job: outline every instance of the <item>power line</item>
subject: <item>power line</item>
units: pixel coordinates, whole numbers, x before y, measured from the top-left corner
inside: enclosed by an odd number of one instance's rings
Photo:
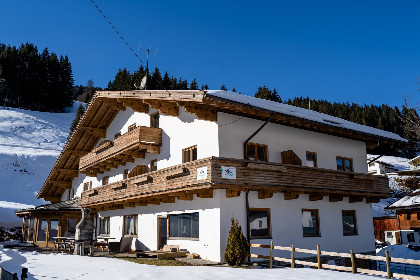
[[[132,48],[125,39],[118,31],[116,28],[111,22],[105,15],[99,7],[94,1],[95,0],[90,0],[99,12],[105,19],[110,25],[117,34],[125,44],[131,51],[142,64],[144,65],[144,63],[140,58],[138,55]]]

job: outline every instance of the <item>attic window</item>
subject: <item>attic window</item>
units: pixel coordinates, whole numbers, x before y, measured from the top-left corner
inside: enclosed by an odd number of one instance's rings
[[[338,125],[341,123],[333,121],[325,119],[322,120],[328,123],[335,124],[333,125]]]
[[[268,149],[267,145],[262,144],[248,143],[246,148],[247,150],[247,158],[248,160],[263,161],[268,161]]]

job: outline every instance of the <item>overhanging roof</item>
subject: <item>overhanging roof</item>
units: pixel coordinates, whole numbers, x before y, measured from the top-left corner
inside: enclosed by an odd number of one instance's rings
[[[289,105],[255,98],[231,92],[219,91],[184,90],[178,91],[152,90],[142,90],[140,91],[100,91],[95,93],[84,114],[63,149],[37,196],[53,202],[58,202],[66,188],[70,188],[72,179],[78,175],[80,157],[89,152],[95,147],[99,140],[105,137],[106,130],[119,111],[129,107],[138,112],[148,113],[150,107],[158,110],[163,114],[177,116],[179,111],[179,106],[183,106],[187,112],[195,114],[199,118],[211,121],[217,121],[217,112],[223,112],[266,121],[273,114],[271,122],[298,128],[365,142],[372,147],[380,142],[390,144],[400,144],[405,145],[407,141],[395,134],[357,124],[327,115]]]
[[[49,204],[42,205],[31,208],[16,210],[15,212],[16,214],[31,213],[38,212],[59,211],[80,211],[82,210],[81,206],[80,199],[79,197],[76,197],[70,200],[57,203]]]

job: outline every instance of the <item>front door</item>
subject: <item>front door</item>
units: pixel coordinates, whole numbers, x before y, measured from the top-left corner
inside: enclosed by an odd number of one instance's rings
[[[167,231],[168,233],[167,224],[167,218],[165,217],[158,217],[158,249],[162,249],[164,245],[168,244],[167,243],[167,238],[168,236]]]

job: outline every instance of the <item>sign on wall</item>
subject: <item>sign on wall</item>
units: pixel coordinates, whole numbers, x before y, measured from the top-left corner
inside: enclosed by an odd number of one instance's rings
[[[222,178],[229,179],[236,179],[236,168],[234,167],[229,167],[223,166],[221,167],[222,173]]]
[[[197,180],[202,180],[207,178],[207,166],[199,168],[197,168]]]

